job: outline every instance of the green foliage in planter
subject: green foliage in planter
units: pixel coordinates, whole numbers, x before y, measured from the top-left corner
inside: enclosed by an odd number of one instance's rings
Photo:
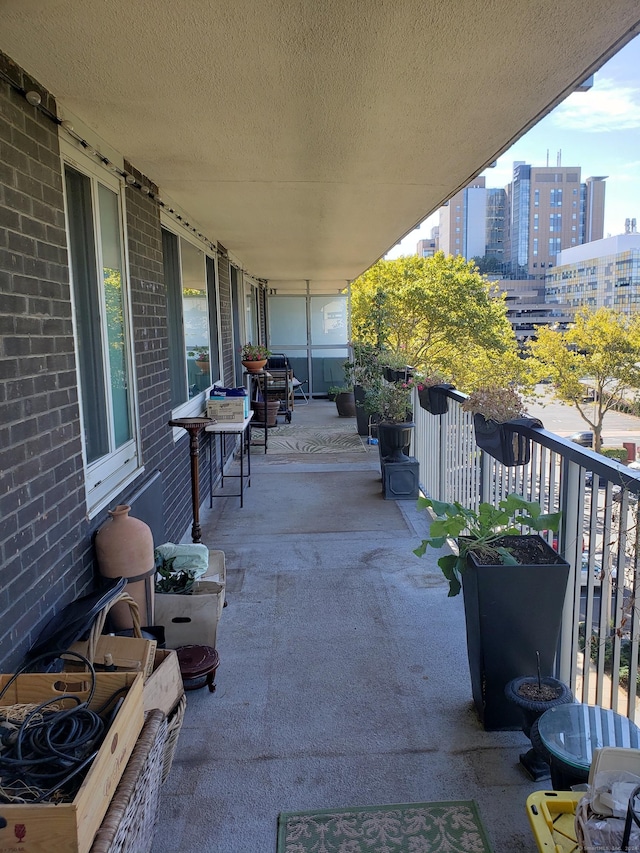
[[[413,553],[420,557],[424,555],[427,547],[442,548],[450,538],[457,540],[459,554],[446,554],[438,559],[438,564],[449,583],[449,598],[460,593],[462,574],[467,564],[467,555],[472,551],[505,565],[517,565],[517,561],[509,551],[497,544],[498,540],[507,535],[521,535],[524,528],[531,531],[547,530],[557,532],[562,512],[544,514],[539,503],[527,500],[512,492],[496,506],[482,502],[477,510],[463,507],[459,502],[448,503],[426,498],[418,498],[418,509],[431,508],[437,517],[431,522],[430,534]]]
[[[165,559],[159,556],[156,551],[156,565],[155,588],[156,592],[161,593],[184,594],[191,594],[196,577],[192,571],[188,570],[180,570],[176,572],[173,567],[175,561],[175,557]]]

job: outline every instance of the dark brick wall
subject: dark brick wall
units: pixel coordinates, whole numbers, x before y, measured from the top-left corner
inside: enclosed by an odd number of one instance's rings
[[[59,603],[71,601],[85,590],[92,577],[83,484],[83,472],[59,151],[56,125],[7,84],[0,81],[0,667],[10,672]],[[52,98],[1,54],[0,66],[19,86],[40,91],[49,110],[56,110]]]
[[[106,510],[90,520],[86,515],[81,437],[62,188],[62,175],[56,124],[5,82],[0,82],[0,671],[11,672],[53,614],[95,585],[95,571],[92,535],[108,515]],[[192,524],[189,443],[187,436],[174,444],[169,424],[170,414],[167,345],[167,307],[163,273],[160,220],[157,204],[135,188],[126,189],[126,202],[134,349],[144,473],[109,504],[124,503],[160,470],[166,540],[179,541]],[[55,103],[49,94],[0,53],[0,68],[25,90],[38,89],[44,105],[55,115]],[[231,313],[228,266],[223,260],[222,293],[225,363],[231,358],[229,333]],[[208,493],[208,466],[202,465],[201,484],[203,500]],[[149,182],[127,163],[127,169],[149,187]]]
[[[220,313],[220,332],[223,354],[223,375],[227,381],[234,375],[233,329],[231,283],[229,262],[226,250],[222,245],[218,244],[219,255],[218,262],[219,295]]]

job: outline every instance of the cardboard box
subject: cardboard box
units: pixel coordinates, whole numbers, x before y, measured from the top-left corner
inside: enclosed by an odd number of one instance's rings
[[[184,693],[183,681],[176,652],[170,649],[158,649],[155,654],[154,670],[144,685],[143,696],[144,712],[158,708],[168,716],[175,707]]]
[[[143,676],[138,673],[97,673],[96,688],[89,707],[96,710],[114,693],[123,686],[128,688],[121,706],[73,802],[53,804],[0,804],[0,853],[88,853],[143,726]],[[41,673],[19,675],[0,702],[4,706],[25,703],[39,703],[66,693],[88,698],[91,683],[84,673]],[[4,687],[12,676],[0,674],[0,690]],[[71,707],[76,704],[67,700],[60,703]]]
[[[218,400],[207,400],[206,407],[207,416],[221,422],[242,423],[248,414],[248,397],[235,397]]]
[[[157,647],[157,641],[137,638],[133,638],[110,635],[101,635],[96,644],[94,663],[98,669],[108,664],[109,659],[117,671],[127,671],[142,672],[146,680],[151,674],[154,667],[154,658]],[[88,648],[88,641],[80,641],[71,645],[68,650],[77,652],[86,656]],[[65,664],[65,670],[76,670],[81,666],[81,662],[70,658]]]
[[[192,595],[186,595],[155,592],[155,623],[164,626],[166,647],[172,649],[191,644],[206,645],[215,648],[217,627],[224,603],[225,586],[217,581],[201,580],[195,582]]]

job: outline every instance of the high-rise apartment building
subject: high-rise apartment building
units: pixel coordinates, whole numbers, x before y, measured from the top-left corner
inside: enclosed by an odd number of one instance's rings
[[[447,255],[460,255],[469,259],[478,256],[484,256],[486,244],[487,195],[484,177],[478,177],[469,185],[457,193],[440,209],[439,226],[439,248]]]

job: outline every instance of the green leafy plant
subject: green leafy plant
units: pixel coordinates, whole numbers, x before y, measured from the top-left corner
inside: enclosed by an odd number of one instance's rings
[[[380,420],[393,423],[404,423],[411,420],[411,399],[412,379],[406,382],[388,383],[380,383],[366,390],[365,397],[365,410],[369,414],[376,414],[380,416]]]
[[[419,392],[427,388],[443,384],[450,384],[451,380],[442,372],[436,369],[429,369],[425,371],[415,374],[413,378],[413,381]]]
[[[439,558],[438,564],[449,583],[449,598],[460,593],[462,574],[467,564],[467,555],[472,551],[505,565],[515,565],[519,563],[508,550],[499,543],[503,536],[522,535],[523,528],[535,531],[547,530],[556,532],[560,526],[561,512],[544,514],[539,503],[527,500],[512,492],[496,506],[485,502],[481,503],[478,510],[463,507],[459,502],[449,503],[421,497],[417,503],[420,509],[431,508],[436,516],[430,527],[430,534],[413,553],[420,557],[424,555],[427,547],[442,548],[450,538],[458,541],[458,555],[448,554]]]
[[[526,408],[523,400],[519,393],[512,387],[481,387],[471,393],[462,406],[463,410],[484,416],[486,420],[491,420],[500,423],[516,418],[523,417],[526,413]]]
[[[209,348],[202,346],[197,346],[189,350],[187,354],[189,358],[194,358],[198,361],[209,361]]]
[[[157,593],[191,594],[196,577],[195,573],[189,570],[174,570],[175,557],[165,559],[161,557],[156,553],[156,564],[155,589]]]
[[[241,356],[241,360],[246,361],[258,361],[266,359],[272,354],[265,345],[259,344],[255,345],[249,342],[245,344],[240,348]]]

